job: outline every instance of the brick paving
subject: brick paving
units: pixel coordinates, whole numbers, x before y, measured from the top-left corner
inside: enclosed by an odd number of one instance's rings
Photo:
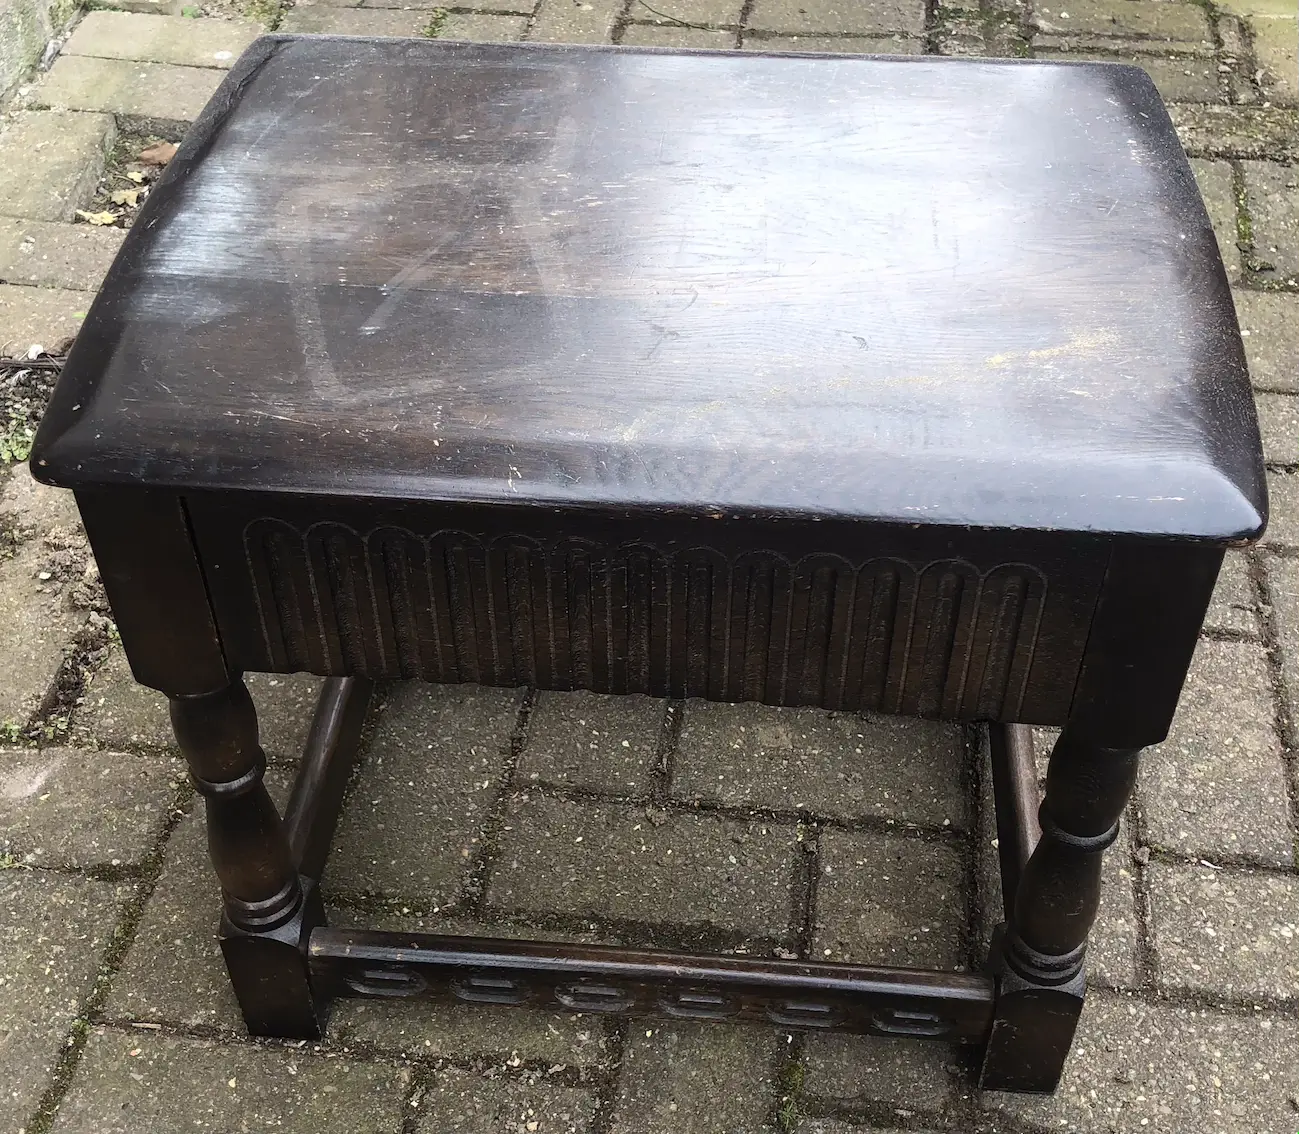
[[[1110,854],[1091,956],[1092,992],[1061,1091],[1049,1100],[978,1094],[968,1052],[936,1044],[438,1005],[343,1002],[321,1044],[253,1043],[244,1034],[214,946],[216,886],[160,698],[135,686],[113,638],[73,507],[15,465],[0,474],[0,1128],[32,1134],[181,1129],[749,1134],[851,1134],[856,1131],[1201,1131],[1207,1134],[1292,1134],[1299,1125],[1299,879],[1296,868],[1299,720],[1299,104],[1294,0],[1041,0],[1035,7],[1015,0],[504,0],[442,8],[432,0],[302,0],[293,8],[259,4],[258,17],[286,30],[691,47],[1115,59],[1145,65],[1168,100],[1210,211],[1241,316],[1269,462],[1276,519],[1262,548],[1229,555],[1172,736],[1148,755],[1123,838]],[[827,713],[515,691],[394,687],[383,690],[341,827],[325,895],[336,923],[975,967],[1000,907],[984,756],[961,728]],[[224,7],[183,18],[181,3],[129,0],[85,15],[53,62],[0,118],[0,343],[12,353],[72,335],[123,233],[71,222],[95,197],[118,135],[179,137],[258,26]],[[257,675],[249,683],[260,706],[273,795],[284,798],[318,681]]]

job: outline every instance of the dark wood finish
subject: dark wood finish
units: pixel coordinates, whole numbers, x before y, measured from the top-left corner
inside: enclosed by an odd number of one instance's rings
[[[1225,552],[1223,546],[1175,541],[1115,541],[1100,600],[1086,646],[1086,655],[1069,717],[1076,730],[1092,736],[1098,745],[1116,747],[1145,747],[1165,739]]]
[[[1022,725],[994,725],[988,728],[1002,893],[1007,917],[1011,916],[1023,871],[1042,834],[1037,815],[1040,801],[1032,728]]]
[[[542,1007],[633,1016],[654,1015],[693,1019],[764,1022],[798,1030],[837,1030],[876,1035],[983,1043],[991,1022],[995,990],[992,978],[977,974],[942,974],[909,969],[708,955],[599,946],[432,935],[317,929],[311,936],[310,955],[323,981],[341,995],[387,998],[444,994],[469,1003]]]
[[[205,801],[209,851],[223,894],[221,942],[240,1007],[250,1028],[260,1034],[294,1037],[318,1035],[318,1022],[303,948],[305,932],[321,921],[318,897],[308,903],[280,818],[263,782],[265,756],[259,744],[255,709],[241,677],[224,689],[203,695],[170,698],[171,716],[178,743],[188,763],[193,784]]]
[[[1048,1091],[1056,1088],[1083,1003],[1084,987],[1083,964],[1087,936],[1099,906],[1103,852],[1118,837],[1120,817],[1136,780],[1139,749],[1102,749],[1071,725],[1064,730],[1052,750],[1043,802],[1039,814],[1042,833],[1017,886],[1013,915],[999,943],[1001,987],[994,1024],[986,1049],[981,1081],[989,1089]]]
[[[150,482],[183,488],[550,506],[562,515],[604,506],[637,515],[802,515],[863,521],[1243,539],[1261,531],[1264,483],[1242,346],[1211,226],[1179,143],[1148,75],[1119,65],[788,56],[273,36],[255,46],[152,194],[71,354],[41,433],[44,474],[65,485]]]
[[[1114,65],[764,55],[266,36],[236,65],[148,199],[79,335],[33,449],[35,476],[75,488],[136,677],[170,696],[179,739],[204,797],[225,906],[221,943],[248,1026],[257,1034],[315,1036],[331,984],[374,995],[484,964],[554,993],[562,972],[584,988],[615,971],[640,1008],[663,979],[701,981],[672,1003],[706,1015],[710,986],[732,981],[741,1014],[768,1013],[774,989],[848,981],[857,1024],[888,1002],[921,1034],[929,996],[966,1039],[988,1033],[984,1085],[1049,1091],[1058,1079],[1082,1002],[1084,945],[1098,896],[1100,863],[1144,747],[1165,737],[1225,547],[1259,536],[1268,510],[1258,432],[1228,285],[1196,184],[1148,76]],[[399,677],[888,711],[1007,725],[1060,725],[1035,850],[1024,734],[993,733],[1009,920],[994,949],[992,980],[805,965],[340,934],[324,929],[317,887],[361,716],[362,685],[330,685],[285,825],[265,797],[254,715],[237,674],[258,669],[362,680]]]
[[[284,829],[292,860],[301,876],[316,880],[322,876],[373,692],[373,683],[363,677],[331,678],[322,689],[306,743],[302,759],[285,811]]]
[[[929,716],[1059,723],[1067,716],[1110,547],[1101,539],[1079,538],[1066,547],[1049,536],[788,521],[718,521],[662,516],[653,522],[604,513],[577,517],[561,529],[547,510],[200,494],[189,502],[227,655],[249,670],[287,670],[623,692],[912,713]]]
[[[158,490],[104,491],[86,488],[76,492],[77,502],[134,676],[141,683],[171,694],[193,695],[221,690],[228,684],[231,674],[208,600],[206,586],[182,500],[173,493]],[[38,479],[42,474],[37,457],[31,466]]]

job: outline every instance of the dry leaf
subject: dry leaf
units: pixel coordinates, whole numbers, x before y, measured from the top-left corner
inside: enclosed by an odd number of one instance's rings
[[[114,224],[118,219],[118,215],[110,211],[103,211],[95,213],[88,212],[84,210],[77,210],[76,215],[91,224],[99,226],[105,226]]]
[[[137,156],[140,161],[153,165],[164,166],[173,158],[179,147],[174,143],[165,141],[156,143],[142,150]]]
[[[125,189],[114,191],[110,195],[110,199],[113,204],[121,206],[133,206],[137,205],[139,196],[142,191],[141,189]]]
[[[128,179],[137,184],[142,184],[145,180],[145,174],[135,170],[126,171],[126,175]]]

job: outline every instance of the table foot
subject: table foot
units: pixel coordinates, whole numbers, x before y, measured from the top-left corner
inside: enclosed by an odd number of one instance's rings
[[[1067,726],[1052,751],[1045,794],[1039,814],[1041,836],[1020,875],[1009,922],[994,943],[992,967],[998,979],[998,997],[980,1082],[985,1089],[1052,1092],[1058,1084],[1081,1011],[1085,992],[1084,957],[1087,937],[1099,904],[1103,852],[1118,836],[1120,816],[1135,782],[1140,748],[1104,748]]]
[[[253,1034],[300,1038],[319,1038],[320,1022],[305,951],[309,931],[324,921],[316,888],[300,879],[284,826],[263,782],[265,756],[259,744],[255,709],[241,677],[209,694],[170,697],[171,718],[178,743],[188,763],[192,782],[205,801],[209,853],[222,890],[221,946],[246,1025]]]

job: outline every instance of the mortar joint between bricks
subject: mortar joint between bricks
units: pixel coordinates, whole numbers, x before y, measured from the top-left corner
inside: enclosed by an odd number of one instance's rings
[[[626,28],[632,19],[632,11],[638,0],[624,0],[624,1],[613,21],[610,31],[610,42],[616,45],[621,44]]]
[[[701,797],[674,797],[663,799],[652,792],[648,795],[618,793],[554,782],[530,781],[516,788],[532,797],[579,803],[595,803],[609,806],[653,809],[679,815],[703,816],[744,821],[759,820],[781,825],[815,824],[820,827],[867,834],[884,834],[947,845],[968,838],[967,832],[931,823],[919,823],[873,815],[839,817],[800,807],[790,810],[752,804],[732,804]]]
[[[69,1088],[76,1068],[80,1062],[91,1027],[99,1024],[116,976],[135,938],[147,904],[153,893],[163,869],[165,847],[192,802],[193,791],[187,780],[181,780],[173,793],[157,836],[139,869],[140,877],[132,883],[134,892],[123,905],[93,984],[63,1042],[48,1085],[31,1119],[24,1127],[28,1134],[49,1134],[58,1108]]]
[[[483,903],[472,914],[483,925],[511,931],[523,929],[543,933],[558,933],[580,938],[591,935],[633,947],[673,949],[686,952],[772,951],[788,938],[755,937],[740,931],[724,930],[705,922],[673,923],[612,918],[585,912],[554,912],[493,906]],[[371,918],[382,918],[400,912],[403,916],[433,923],[433,932],[439,919],[463,915],[465,911],[459,906],[425,906],[414,896],[393,896],[364,893],[331,891],[330,902],[333,907]]]
[[[798,958],[813,959],[818,894],[822,868],[821,841],[821,824],[813,820],[803,820],[798,827],[798,848],[801,852],[794,861],[791,891],[791,917],[790,932]]]
[[[479,830],[479,841],[469,857],[456,903],[461,910],[474,915],[482,909],[490,874],[499,853],[499,843],[510,796],[514,790],[517,767],[528,740],[530,722],[537,696],[536,690],[528,687],[523,694],[500,773],[500,787]]]
[[[924,45],[923,54],[930,55],[941,55],[941,36],[943,21],[939,0],[925,0],[924,31],[923,35]]]
[[[1266,99],[1258,79],[1259,71],[1253,25],[1250,21],[1219,10],[1219,18],[1229,18],[1234,19],[1239,29],[1244,49],[1244,58],[1239,59],[1239,65],[1243,66],[1246,80],[1257,104],[1263,103]],[[1216,19],[1214,25],[1215,35],[1220,35]],[[1234,105],[1251,105],[1237,103]]]
[[[431,1056],[387,1048],[373,1042],[352,1037],[341,1040],[323,1039],[312,1041],[253,1036],[213,1025],[168,1023],[148,1024],[148,1033],[171,1038],[181,1038],[264,1051],[275,1051],[300,1054],[305,1051],[310,1059],[345,1057],[350,1061],[403,1069],[424,1069],[434,1074],[447,1068],[481,1074],[487,1065],[495,1075],[527,1079],[550,1070],[549,1060],[530,1059],[510,1065],[516,1053],[512,1050],[475,1050],[459,1056]],[[140,1035],[141,1025],[133,1021],[106,1019],[92,1023],[95,1028],[127,1035]],[[568,1069],[552,1078],[565,1086],[576,1085],[580,1074]]]
[[[535,29],[537,21],[544,10],[547,0],[535,0],[526,22],[525,27],[520,37],[520,41],[525,42],[530,40]]]
[[[1245,855],[1216,853],[1212,856],[1190,854],[1155,846],[1143,847],[1151,862],[1176,867],[1206,867],[1225,877],[1237,874],[1248,876],[1275,876],[1291,878],[1299,871],[1294,865],[1279,865],[1260,861]]]
[[[962,747],[965,758],[961,769],[963,794],[968,802],[969,830],[962,842],[962,885],[964,916],[960,937],[960,955],[965,957],[970,971],[977,972],[983,968],[987,959],[980,954],[980,890],[978,878],[980,849],[979,840],[982,827],[984,800],[982,731],[987,726],[968,724],[962,727]]]
[[[22,731],[28,738],[37,742],[66,742],[72,716],[85,694],[88,680],[105,658],[109,642],[109,620],[91,610],[86,622],[73,637],[72,647],[60,663],[48,689]]]
[[[802,1117],[833,1121],[839,1124],[871,1130],[945,1130],[967,1134],[971,1131],[978,1131],[982,1134],[1045,1134],[1046,1127],[1033,1124],[1021,1124],[1014,1120],[1007,1122],[1001,1114],[997,1116],[995,1125],[989,1125],[987,1112],[976,1107],[954,1107],[948,1103],[931,1108],[915,1105],[906,1107],[909,1113],[903,1118],[899,1116],[896,1103],[879,1100],[839,1100],[814,1096],[804,1096],[800,1109]]]
[[[401,1134],[418,1134],[419,1121],[422,1116],[419,1109],[424,1097],[432,1088],[434,1084],[435,1072],[432,1066],[414,1062],[411,1068],[411,1078],[409,1086],[402,1099],[402,1111]]]
[[[1125,818],[1128,829],[1123,843],[1127,850],[1132,873],[1131,887],[1135,922],[1134,965],[1137,988],[1149,992],[1158,986],[1158,957],[1155,945],[1155,932],[1147,869],[1149,858],[1137,853],[1145,837],[1146,823],[1139,796],[1135,794],[1126,811]]]
[[[666,703],[657,741],[654,764],[651,774],[651,802],[658,807],[667,807],[672,801],[671,788],[683,725],[685,701],[674,698]]]
[[[612,1134],[618,1100],[618,1088],[626,1053],[627,1041],[630,1021],[623,1017],[606,1017],[601,1021],[605,1039],[606,1065],[596,1083],[594,1112],[587,1134]]]
[[[1271,687],[1271,697],[1274,713],[1273,726],[1281,742],[1289,807],[1292,865],[1299,865],[1299,760],[1296,755],[1299,744],[1287,694],[1275,600],[1264,556],[1255,549],[1247,554],[1247,573],[1255,590],[1255,600],[1261,615],[1260,620]]]
[[[1158,1004],[1228,1018],[1247,1020],[1258,1020],[1261,1012],[1289,1020],[1299,1020],[1299,997],[1283,997],[1254,993],[1246,995],[1168,986],[1161,986],[1151,991],[1140,991],[1134,995],[1120,990],[1108,990],[1119,996],[1134,998],[1149,1004]]]
[[[803,1098],[803,1089],[805,1077],[805,1035],[800,1032],[777,1034],[773,1083],[773,1107],[770,1122],[780,1134],[796,1134]]]

